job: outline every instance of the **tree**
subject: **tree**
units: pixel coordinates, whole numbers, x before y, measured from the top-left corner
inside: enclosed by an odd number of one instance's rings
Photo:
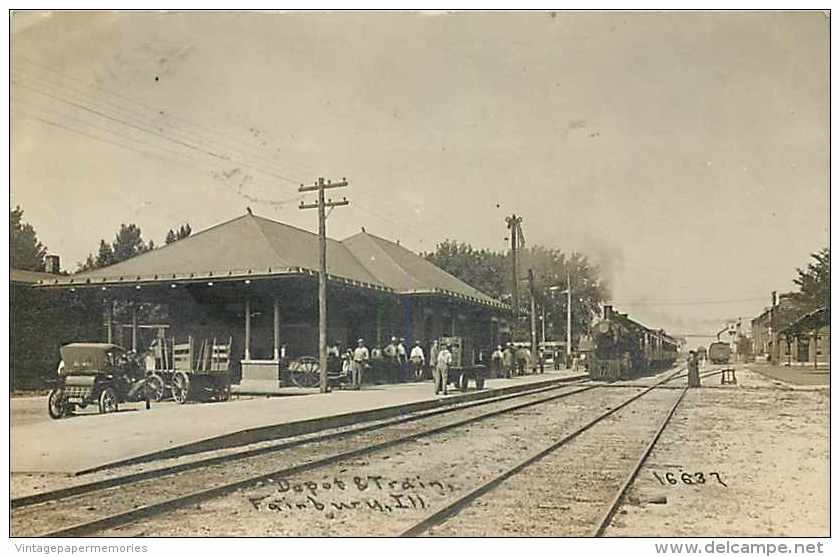
[[[176,230],[170,229],[166,236],[165,243],[169,244],[187,237],[191,234],[191,226],[187,223],[182,225]]]
[[[545,306],[546,322],[546,336],[552,339],[565,339],[568,297],[560,292],[566,288],[567,272],[572,282],[572,321],[573,341],[588,329],[593,317],[598,314],[602,303],[609,297],[608,288],[601,278],[599,269],[583,254],[575,253],[568,256],[558,250],[539,246],[530,246],[520,251],[518,268],[520,272],[519,295],[521,310],[526,314],[530,303],[530,295],[526,281],[522,280],[531,268],[534,273],[535,298],[539,313]],[[487,250],[477,250],[468,244],[447,240],[438,244],[434,252],[425,254],[426,259],[475,288],[492,297],[509,302],[512,296],[511,255]],[[530,327],[527,315],[522,315],[517,328],[520,337],[524,340]]]
[[[477,250],[467,244],[449,240],[437,244],[435,251],[425,254],[426,259],[484,293],[492,297],[499,299],[510,290],[505,288],[505,256],[488,250]]]
[[[22,222],[23,210],[18,206],[10,212],[10,264],[12,268],[33,271],[44,271],[47,249],[38,239],[34,228],[28,223]]]
[[[154,243],[150,241],[148,245],[143,241],[140,228],[134,224],[122,224],[112,243],[108,243],[104,240],[100,240],[98,252],[95,258],[91,253],[84,262],[79,264],[78,268],[79,272],[103,267],[123,261],[155,248]]]
[[[795,294],[794,299],[804,312],[829,305],[830,293],[830,248],[824,248],[818,252],[811,255],[812,260],[805,269],[797,268],[797,277],[792,280],[801,289]]]

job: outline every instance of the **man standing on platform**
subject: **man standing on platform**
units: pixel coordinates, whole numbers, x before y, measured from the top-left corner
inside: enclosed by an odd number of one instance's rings
[[[492,377],[499,377],[503,375],[503,353],[501,345],[498,345],[491,355],[491,361]]]
[[[508,342],[505,349],[503,353],[503,374],[505,378],[511,378],[513,374],[513,370],[515,365],[515,355],[514,350],[512,344]]]
[[[399,369],[398,375],[400,382],[404,382],[408,380],[408,362],[407,351],[405,345],[405,339],[401,337],[397,345],[397,358]]]
[[[364,344],[364,340],[360,338],[357,343],[357,348],[353,351],[352,383],[355,390],[359,390],[361,387],[364,369],[367,367],[370,357],[368,350]]]
[[[414,346],[410,354],[410,360],[411,362],[415,380],[422,380],[423,376],[423,370],[425,366],[425,357],[423,350],[419,341],[415,341]]]
[[[437,358],[439,351],[438,340],[433,340],[430,347],[430,354],[428,364],[431,370],[433,377],[436,377],[436,370]]]
[[[399,381],[399,368],[397,356],[397,341],[396,337],[391,337],[391,341],[385,348],[383,352],[385,357],[386,365],[387,369],[388,381],[395,383]]]
[[[436,364],[435,389],[435,394],[442,392],[442,394],[447,395],[448,380],[448,374],[449,368],[452,362],[452,355],[450,351],[450,345],[445,345],[438,353]]]

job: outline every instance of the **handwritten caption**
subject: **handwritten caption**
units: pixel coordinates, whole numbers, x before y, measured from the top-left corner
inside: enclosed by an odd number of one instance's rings
[[[386,513],[426,509],[431,498],[444,496],[459,490],[457,486],[437,480],[424,480],[419,476],[412,478],[393,479],[375,475],[368,475],[342,479],[314,480],[294,481],[286,479],[274,480],[269,492],[249,496],[249,501],[256,510],[283,513],[314,511],[319,512],[330,512],[352,510],[372,511]]]
[[[720,473],[716,472],[710,472],[705,474],[702,472],[685,472],[681,471],[676,474],[668,472],[661,475],[654,471],[651,474],[663,485],[669,485],[673,486],[682,484],[689,485],[717,484],[728,487],[721,477]],[[707,476],[716,480],[716,482],[706,478]]]

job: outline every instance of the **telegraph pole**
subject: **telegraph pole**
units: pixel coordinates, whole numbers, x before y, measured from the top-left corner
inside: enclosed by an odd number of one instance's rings
[[[570,274],[567,270],[567,331],[566,364],[567,370],[570,366],[572,349],[571,342],[571,314],[572,292],[570,278]]]
[[[522,217],[517,217],[514,213],[510,217],[506,217],[505,220],[510,231],[512,266],[512,296],[514,319],[511,334],[511,340],[515,342],[515,335],[517,327],[519,315],[518,279],[517,268],[517,251],[521,238],[520,239]]]
[[[537,354],[537,346],[536,337],[537,333],[536,324],[536,308],[534,282],[534,274],[532,269],[528,269],[528,280],[530,295],[530,303],[531,309],[530,313],[531,335],[531,343],[532,365],[536,362]]]
[[[325,189],[344,187],[348,186],[348,181],[344,178],[339,182],[334,183],[330,181],[325,182],[323,178],[319,178],[317,182],[309,186],[300,185],[299,192],[318,191],[317,203],[304,204],[302,200],[298,209],[318,208],[319,232],[319,348],[320,393],[328,393],[327,376],[327,286],[326,245],[326,215],[325,208],[350,205],[346,197],[339,201],[325,200]]]

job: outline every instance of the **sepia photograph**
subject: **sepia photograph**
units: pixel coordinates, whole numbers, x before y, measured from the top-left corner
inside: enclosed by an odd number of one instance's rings
[[[819,554],[830,535],[830,10],[59,10],[11,9],[9,16],[8,533],[18,553],[41,552],[33,538],[114,538],[106,548],[171,538],[587,538],[649,538],[644,554]]]

